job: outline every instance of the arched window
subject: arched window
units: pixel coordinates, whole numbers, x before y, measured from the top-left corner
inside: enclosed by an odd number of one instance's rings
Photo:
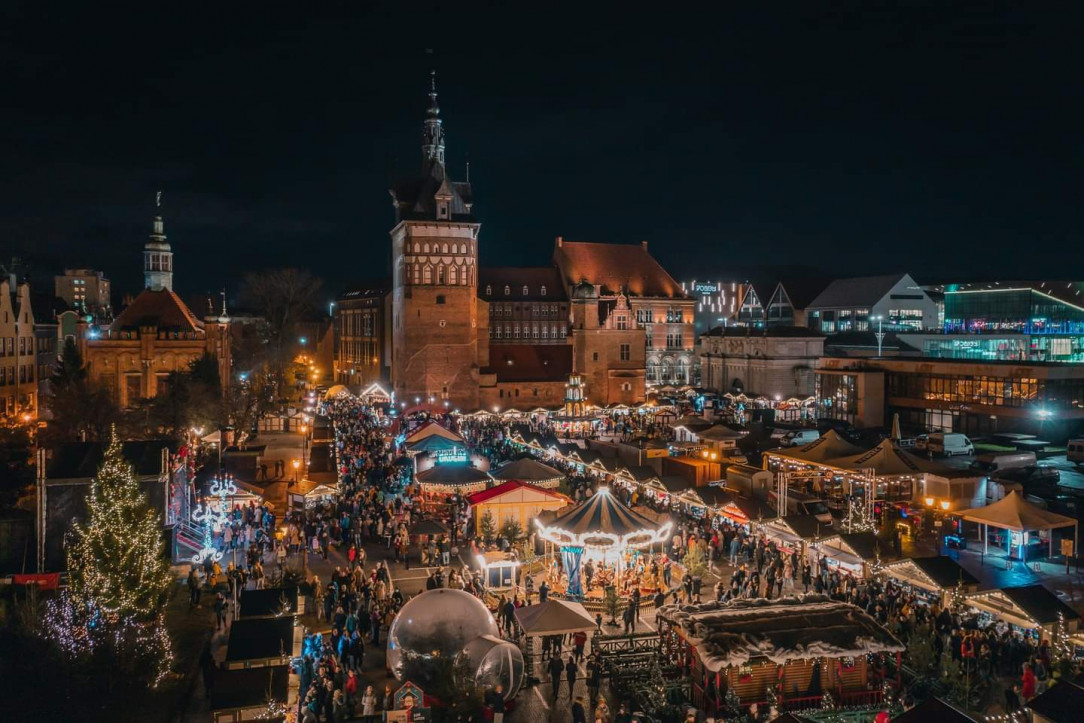
[[[447,254],[449,250],[448,245],[446,242],[442,247],[442,253]]]
[[[432,284],[432,266],[426,265],[423,270],[423,277],[422,284]]]
[[[540,295],[542,296],[546,296],[547,292],[546,286],[543,284],[540,288]]]
[[[522,294],[526,297],[529,293],[528,286],[524,285],[522,290]]]
[[[415,253],[419,253],[421,251],[421,247],[419,243],[415,241],[414,245],[413,250]]]
[[[492,289],[491,285],[487,285],[485,288],[485,292],[487,296],[492,295]]]
[[[549,325],[543,324],[541,328],[541,332],[542,338],[545,340],[549,338]]]
[[[458,254],[459,253],[459,249],[458,244],[453,243],[451,248],[451,252],[454,254]]]
[[[443,264],[437,266],[437,279],[436,283],[439,285],[445,285],[445,268]]]
[[[458,285],[458,278],[457,269],[455,265],[450,265],[448,273],[448,285]]]
[[[510,295],[510,287],[511,286],[507,285],[504,288],[504,293],[506,296]]]
[[[430,251],[430,247],[428,243],[425,243],[424,248],[424,252],[428,254]]]
[[[413,284],[420,284],[421,280],[421,264],[413,264]]]

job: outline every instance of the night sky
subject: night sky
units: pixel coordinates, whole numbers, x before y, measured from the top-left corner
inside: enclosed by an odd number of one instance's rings
[[[420,169],[420,139],[429,67],[436,66],[452,175],[462,177],[469,158],[485,265],[548,264],[554,238],[631,243],[644,240],[676,277],[732,278],[758,266],[807,265],[839,276],[908,270],[921,281],[993,277],[1081,277],[1082,105],[1078,4],[997,3],[891,2],[716,3],[710,11],[683,3],[621,4],[595,10],[596,2],[571,5],[454,2],[167,3],[113,4],[7,0],[0,7],[0,260],[18,253],[49,275],[69,264],[103,269],[121,291],[140,285],[141,252],[159,188],[181,292],[213,290],[252,267],[296,265],[325,277],[329,295],[383,270],[393,218],[387,182]]]

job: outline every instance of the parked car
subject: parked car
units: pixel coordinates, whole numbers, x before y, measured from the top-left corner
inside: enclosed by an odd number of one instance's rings
[[[926,450],[929,455],[939,455],[949,457],[959,455],[973,455],[975,450],[972,441],[963,433],[945,433],[939,432],[927,435]]]
[[[780,441],[780,445],[785,448],[790,447],[801,446],[819,439],[820,434],[817,430],[809,429],[802,429],[798,430],[793,430],[785,434]]]

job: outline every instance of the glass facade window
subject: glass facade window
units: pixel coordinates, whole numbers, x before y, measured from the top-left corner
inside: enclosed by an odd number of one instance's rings
[[[992,290],[947,292],[945,296],[944,327],[946,331],[981,332],[995,330],[1012,330],[1020,333],[1054,335],[1084,335],[1084,294],[1079,305],[1070,303],[1035,289],[994,289]]]
[[[818,417],[842,420],[854,424],[858,411],[858,376],[848,374],[818,374],[816,376],[815,393]]]
[[[923,313],[921,309],[889,309],[887,322],[890,327],[921,330],[923,326]]]

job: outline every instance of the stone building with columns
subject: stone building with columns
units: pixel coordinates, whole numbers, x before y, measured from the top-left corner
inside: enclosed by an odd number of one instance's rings
[[[190,363],[206,354],[216,356],[223,393],[229,388],[231,363],[229,325],[224,302],[220,313],[198,318],[173,290],[172,251],[165,238],[162,217],[155,216],[152,233],[144,249],[144,276],[146,287],[107,327],[99,329],[81,321],[77,337],[90,378],[109,391],[121,407],[131,406],[141,399],[154,397],[165,392],[170,372],[187,370]]]

